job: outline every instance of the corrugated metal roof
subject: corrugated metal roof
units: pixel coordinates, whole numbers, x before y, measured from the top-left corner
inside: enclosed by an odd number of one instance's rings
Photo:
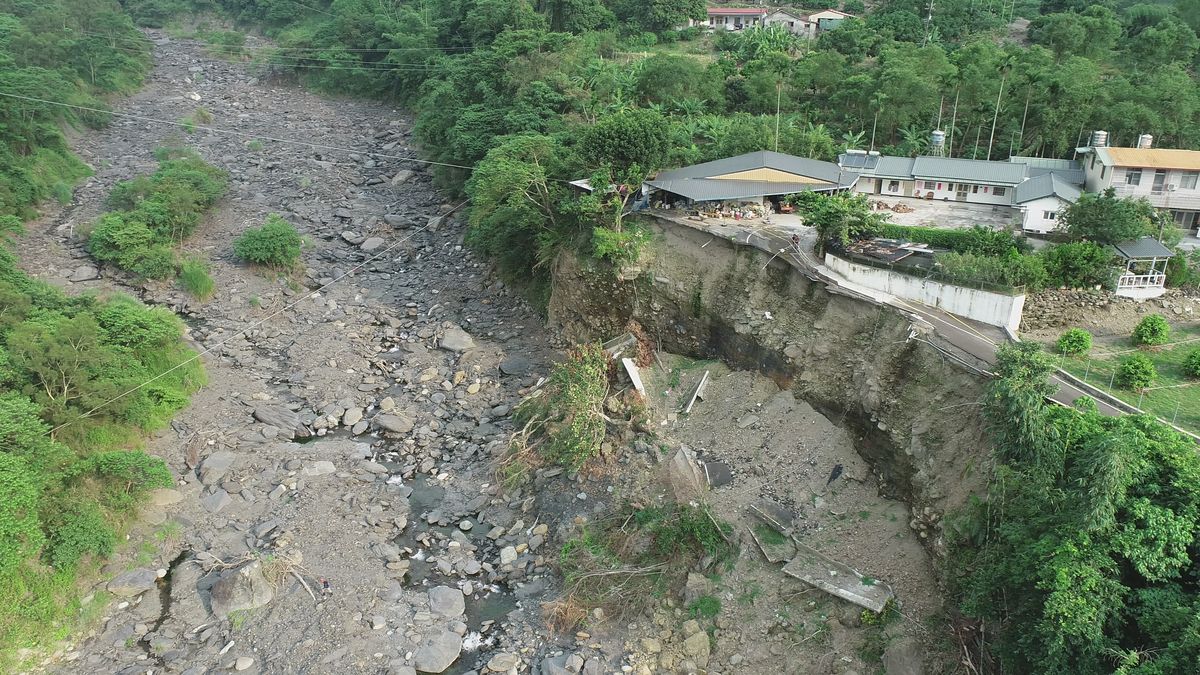
[[[659,174],[655,179],[660,181],[687,178],[705,178],[755,169],[768,168],[795,174],[837,184],[841,182],[841,176],[846,173],[835,164],[809,158],[805,158],[769,151],[759,151],[691,166]]]
[[[1200,151],[1158,148],[1145,148],[1097,147],[1093,149],[1102,163],[1107,166],[1193,170],[1200,170]]]
[[[1127,259],[1164,258],[1173,257],[1174,253],[1152,237],[1147,236],[1140,239],[1118,243],[1114,247],[1121,256]]]
[[[1081,189],[1075,185],[1070,184],[1065,177],[1057,173],[1044,173],[1027,180],[1016,187],[1014,193],[1014,203],[1020,204],[1050,196],[1055,196],[1070,203],[1076,203],[1081,193]]]
[[[1024,164],[1034,169],[1061,171],[1082,170],[1081,162],[1074,160],[1026,156],[1011,156],[1008,161],[1011,163],[1017,163]]]
[[[984,184],[1017,185],[1025,179],[1027,169],[1025,165],[1006,162],[923,156],[915,159],[913,167],[913,176],[922,179],[937,179],[954,182],[964,182]]]
[[[710,201],[751,199],[767,196],[776,196],[811,191],[825,191],[848,187],[853,184],[840,186],[835,183],[795,183],[694,178],[682,178],[676,179],[647,181],[649,185],[696,201]]]
[[[893,156],[882,156],[873,173],[876,177],[893,178],[902,178],[909,179],[913,178],[913,169],[916,158]]]

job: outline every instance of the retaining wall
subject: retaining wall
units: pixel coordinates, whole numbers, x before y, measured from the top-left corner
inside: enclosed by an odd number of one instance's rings
[[[1019,327],[1026,295],[1010,295],[956,286],[941,282],[858,264],[830,254],[825,254],[825,265],[850,281],[903,299],[915,301],[942,309],[953,314],[1014,331]]]

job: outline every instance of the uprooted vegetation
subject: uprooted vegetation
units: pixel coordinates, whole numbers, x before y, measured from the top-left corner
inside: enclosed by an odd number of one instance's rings
[[[563,362],[555,366],[547,384],[516,407],[515,416],[522,429],[513,439],[514,457],[528,459],[531,455],[541,460],[577,469],[599,453],[606,434],[605,400],[609,390],[609,357],[599,345],[591,344],[575,348]]]
[[[595,608],[603,609],[603,616],[616,618],[636,614],[666,595],[678,593],[688,572],[699,568],[716,570],[736,556],[736,548],[729,538],[732,530],[729,525],[717,520],[706,506],[668,504],[647,506],[630,504],[583,527],[578,535],[567,541],[560,550],[559,563],[564,579],[564,593],[546,608],[548,620],[554,627],[565,630],[581,624]]]

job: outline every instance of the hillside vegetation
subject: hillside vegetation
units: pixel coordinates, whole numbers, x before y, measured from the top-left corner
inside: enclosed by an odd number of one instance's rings
[[[135,91],[149,68],[149,50],[131,21],[114,0],[6,0],[0,3],[0,93],[103,109],[103,96]],[[35,203],[51,197],[68,203],[74,183],[91,170],[68,151],[63,131],[65,126],[98,126],[107,120],[103,113],[65,108],[35,101],[0,96],[0,216],[32,217]]]

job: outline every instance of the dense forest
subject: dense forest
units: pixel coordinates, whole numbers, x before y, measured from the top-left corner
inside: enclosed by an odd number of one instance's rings
[[[514,279],[537,280],[562,246],[581,246],[617,264],[630,258],[645,234],[623,218],[630,192],[614,190],[579,196],[565,182],[587,176],[594,185],[632,185],[658,169],[767,148],[828,160],[847,147],[919,155],[935,127],[946,129],[954,156],[1002,158],[1014,153],[1068,158],[1090,129],[1107,129],[1114,145],[1151,132],[1163,147],[1200,148],[1196,75],[1200,0],[1163,4],[1119,2],[939,0],[934,12],[917,0],[847,1],[840,7],[861,15],[810,41],[770,28],[715,35],[683,25],[704,16],[705,3],[693,0],[125,0],[119,5],[103,0],[0,0],[0,95],[0,190],[0,226],[13,233],[45,198],[69,199],[72,184],[89,170],[67,151],[63,128],[105,123],[104,117],[28,100],[44,99],[103,109],[102,97],[133,91],[149,67],[148,42],[134,27],[194,25],[196,16],[270,35],[274,48],[246,48],[236,31],[207,34],[217,56],[247,60],[261,74],[289,77],[320,91],[393,100],[414,111],[416,133],[444,189],[472,198],[470,240]],[[986,630],[985,651],[1009,673],[1193,673],[1200,667],[1197,530],[1200,463],[1191,444],[1149,418],[1112,419],[1046,406],[1045,357],[1023,347],[1004,351],[986,407],[997,445],[997,478],[988,497],[957,519],[950,573],[961,610]],[[70,298],[26,278],[6,249],[0,257],[0,502],[0,597],[21,599],[0,611],[0,642],[21,644],[64,615],[59,605],[78,568],[112,550],[117,524],[141,493],[170,479],[161,463],[133,450],[139,432],[163,425],[203,378],[179,344],[180,324],[171,316],[124,299]],[[166,158],[158,174],[120,187],[91,245],[93,253],[141,276],[172,276],[178,264],[171,246],[220,195],[223,177],[186,157]],[[186,363],[169,378],[93,415],[92,408],[145,375]],[[970,232],[957,256],[998,248],[1016,257],[1015,243]],[[853,204],[829,216],[832,230],[844,230]],[[189,185],[185,209],[163,187]],[[1083,225],[1089,201],[1073,217]],[[64,387],[50,381],[69,370]]]

